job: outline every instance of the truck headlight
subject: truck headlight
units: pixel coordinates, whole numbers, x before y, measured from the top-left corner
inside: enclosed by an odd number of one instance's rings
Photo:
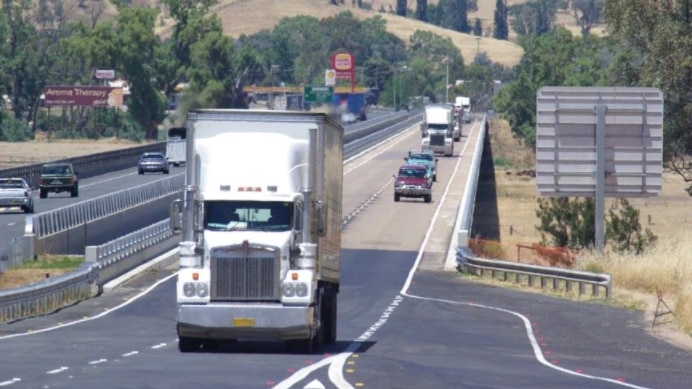
[[[302,283],[297,283],[295,286],[295,292],[296,296],[301,297],[306,297],[309,289],[307,285],[307,284],[300,282]]]
[[[201,282],[187,282],[183,284],[183,292],[186,297],[190,298],[197,297],[203,298],[209,296],[209,287],[207,283]]]
[[[300,270],[289,270],[282,283],[281,292],[282,290],[282,303],[288,305],[306,305],[311,303],[313,298],[314,282],[314,274],[312,270],[302,269]]]
[[[282,293],[284,297],[294,297],[295,295],[295,284],[293,283],[284,283],[282,287]]]

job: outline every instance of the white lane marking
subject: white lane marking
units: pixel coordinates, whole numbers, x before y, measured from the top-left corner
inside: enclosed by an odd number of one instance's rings
[[[318,379],[314,379],[314,380],[307,384],[303,389],[326,389],[325,387]]]
[[[91,365],[95,365],[107,362],[107,359],[103,358],[100,359],[87,362]]]
[[[8,386],[16,383],[21,382],[21,378],[13,378],[10,380],[0,382],[0,386]]]
[[[157,349],[162,348],[166,346],[166,343],[160,343],[160,344],[152,346],[151,345],[151,349]]]
[[[177,276],[177,271],[159,280],[149,287],[125,302],[106,311],[100,313],[96,315],[67,323],[63,323],[53,326],[24,333],[12,334],[0,336],[0,340],[25,336],[52,331],[61,328],[97,319],[103,317],[132,303],[145,295],[162,283],[176,276]]]
[[[137,355],[139,352],[135,350],[136,351],[132,351],[127,353],[122,354],[123,357],[127,357],[135,355]]]
[[[64,367],[60,367],[60,368],[47,371],[46,374],[56,374],[60,373],[69,369],[69,367],[68,367],[62,366]]]

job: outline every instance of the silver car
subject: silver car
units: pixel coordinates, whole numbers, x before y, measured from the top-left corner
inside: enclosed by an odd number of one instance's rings
[[[163,153],[157,152],[144,152],[141,156],[138,163],[138,174],[142,175],[147,172],[160,172],[164,174],[169,174],[169,165],[168,161],[166,157]]]
[[[31,195],[32,189],[23,178],[0,178],[0,208],[19,208],[26,213],[34,213],[34,203]]]

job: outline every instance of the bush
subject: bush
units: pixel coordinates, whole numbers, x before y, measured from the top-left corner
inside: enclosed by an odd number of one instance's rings
[[[31,130],[29,126],[26,122],[16,119],[12,117],[4,117],[0,125],[0,140],[10,142],[22,142],[31,139]]]

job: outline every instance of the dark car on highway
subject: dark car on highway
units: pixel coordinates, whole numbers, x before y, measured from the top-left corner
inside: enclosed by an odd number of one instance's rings
[[[77,176],[78,172],[75,171],[71,163],[61,162],[44,164],[42,167],[39,180],[39,198],[47,198],[48,193],[54,193],[69,192],[71,197],[78,197],[79,189],[79,181]]]
[[[138,174],[142,175],[146,172],[160,172],[164,174],[169,174],[169,165],[168,161],[166,157],[163,153],[155,152],[144,152],[140,157],[138,164]]]

